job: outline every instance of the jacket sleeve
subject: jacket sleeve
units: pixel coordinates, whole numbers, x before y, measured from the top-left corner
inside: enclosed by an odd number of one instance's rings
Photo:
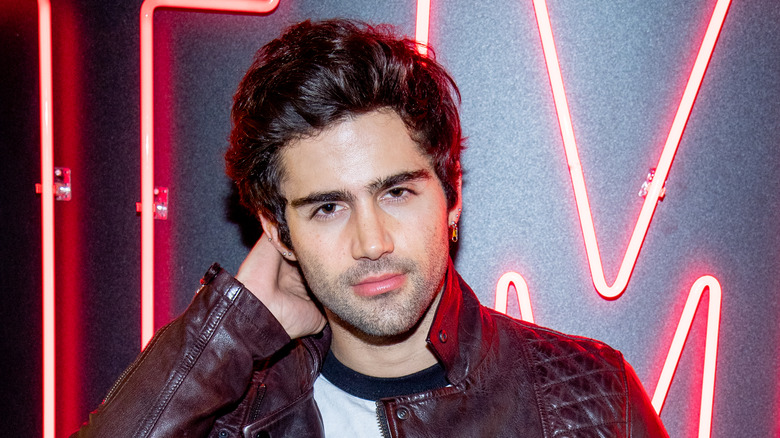
[[[625,361],[628,395],[628,399],[630,426],[630,438],[668,438],[668,434],[665,429],[658,415],[652,405],[638,377],[632,367]]]
[[[269,357],[291,341],[288,335],[266,307],[239,282],[215,263],[204,277],[202,286],[185,312],[171,323],[160,329],[140,355],[121,376],[97,410],[90,415],[89,421],[73,437],[120,437],[206,436],[217,415],[237,403],[244,393],[251,379],[254,361]]]

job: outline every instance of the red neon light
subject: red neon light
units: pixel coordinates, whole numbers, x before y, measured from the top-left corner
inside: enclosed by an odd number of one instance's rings
[[[418,50],[421,54],[426,55],[428,51],[429,27],[430,5],[430,0],[418,0],[417,5],[416,30],[416,34],[415,38],[418,44]]]
[[[619,297],[625,290],[632,272],[678,146],[730,4],[730,0],[718,0],[708,26],[657,166],[654,178],[650,185],[615,281],[610,287],[606,281],[596,236],[582,168],[580,161],[553,36],[549,17],[545,0],[534,0],[534,6],[546,63],[570,173],[593,283],[598,293],[604,298],[611,299]]]
[[[699,424],[699,437],[709,437],[711,433],[711,427],[714,397],[715,372],[716,370],[720,316],[722,297],[721,287],[717,279],[711,276],[703,276],[696,280],[692,286],[675,333],[652,399],[652,404],[656,411],[660,414],[667,396],[670,385],[678,365],[683,348],[691,328],[694,316],[702,297],[705,289],[709,289],[709,303],[708,307],[702,387]]]
[[[55,302],[54,261],[54,240],[53,141],[52,106],[52,64],[51,41],[51,8],[49,0],[38,0],[40,103],[41,169],[42,247],[42,267],[43,345],[43,438],[51,438],[55,437]]]
[[[496,287],[495,296],[495,302],[494,309],[503,313],[507,313],[507,304],[510,284],[514,285],[520,311],[521,319],[527,322],[534,323],[534,320],[528,287],[524,278],[517,272],[510,271],[503,274],[499,279]]]
[[[142,349],[151,338],[154,332],[154,227],[153,206],[154,194],[153,155],[154,151],[153,122],[153,15],[157,8],[193,9],[209,11],[261,13],[269,13],[277,7],[280,0],[145,0],[141,7],[140,18],[141,52],[141,201],[141,345]]]

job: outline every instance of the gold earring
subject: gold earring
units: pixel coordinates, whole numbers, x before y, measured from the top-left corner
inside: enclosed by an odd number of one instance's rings
[[[450,224],[450,240],[455,244],[458,240],[458,226],[457,222],[453,221]]]

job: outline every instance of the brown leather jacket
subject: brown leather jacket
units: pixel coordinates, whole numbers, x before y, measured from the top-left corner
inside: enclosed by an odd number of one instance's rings
[[[429,345],[444,366],[450,386],[423,393],[377,401],[377,419],[386,436],[405,437],[667,437],[637,377],[620,353],[597,341],[567,335],[516,320],[482,306],[450,264],[445,291],[429,334]],[[159,331],[137,360],[124,372],[90,420],[73,436],[128,437],[323,437],[319,412],[311,392],[330,341],[330,332],[291,341],[267,309],[233,277],[216,265],[210,268],[196,297],[183,315]]]

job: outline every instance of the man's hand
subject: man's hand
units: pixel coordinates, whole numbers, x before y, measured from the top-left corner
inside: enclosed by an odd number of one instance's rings
[[[243,283],[271,312],[280,323],[292,339],[320,332],[325,327],[326,319],[322,313],[308,295],[298,268],[283,258],[264,234],[249,253],[239,268],[236,279]]]

